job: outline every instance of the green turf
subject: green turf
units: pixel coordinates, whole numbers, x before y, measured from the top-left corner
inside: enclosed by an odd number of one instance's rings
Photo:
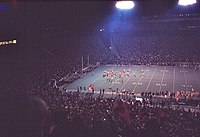
[[[79,86],[85,87],[87,88],[91,83],[95,85],[94,86],[95,91],[99,91],[101,89],[105,89],[106,92],[112,90],[110,89],[117,90],[127,90],[130,92],[135,91],[133,92],[137,94],[139,93],[149,91],[155,92],[164,91],[170,91],[170,92],[179,90],[180,91],[200,91],[200,71],[189,68],[185,68],[166,66],[149,66],[151,67],[139,65],[127,66],[114,66],[109,65],[111,66],[101,66],[90,72],[86,74],[81,78],[68,85],[63,86],[67,90],[76,90],[78,85]],[[113,82],[113,83],[106,81],[107,77],[103,77],[103,72],[106,70],[112,70],[118,73],[123,70],[122,69],[130,70],[130,77],[126,76],[123,83],[122,83],[120,77],[119,79],[118,75],[114,77]],[[142,70],[144,70],[144,75],[142,75]],[[135,72],[136,78],[134,75]]]

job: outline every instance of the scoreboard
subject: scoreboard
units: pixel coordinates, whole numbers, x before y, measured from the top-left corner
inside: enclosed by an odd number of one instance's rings
[[[15,38],[14,40],[2,41],[0,41],[0,46],[12,44],[16,44],[17,42],[17,40]]]

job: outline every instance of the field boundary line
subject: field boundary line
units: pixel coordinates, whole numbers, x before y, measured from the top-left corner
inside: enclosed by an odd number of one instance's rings
[[[166,68],[165,66],[163,73],[160,85],[159,92],[160,92],[162,88],[162,84],[164,79],[164,76],[166,72],[166,70],[165,72]]]
[[[101,83],[96,89],[97,89],[103,85],[105,83],[109,81],[105,81]],[[122,68],[120,67],[118,68],[116,69],[119,70]],[[100,78],[101,77],[97,78],[100,79]]]
[[[143,75],[143,73],[137,82],[138,83],[141,81]],[[136,88],[138,84],[137,84],[136,84],[133,90],[134,92]],[[145,71],[149,68],[148,66],[145,70],[144,74],[147,72]]]
[[[197,76],[195,70],[193,70],[198,84],[199,89],[200,91],[200,84]]]
[[[147,91],[151,83],[157,69],[157,67],[156,67],[152,76],[151,77],[146,89],[146,91]]]
[[[184,72],[183,70],[184,74],[185,83],[186,85],[185,84],[186,87],[186,91],[188,91],[188,85],[186,77],[185,69],[183,67]]]
[[[175,92],[175,67],[174,67],[173,80],[173,92]]]
[[[130,78],[134,76],[136,71],[140,68],[141,68],[142,65],[141,65],[138,67],[137,68],[133,73],[128,79],[122,86],[119,91],[121,91],[130,79]]]

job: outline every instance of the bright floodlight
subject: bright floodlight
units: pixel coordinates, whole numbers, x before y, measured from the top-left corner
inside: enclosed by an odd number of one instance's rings
[[[15,40],[11,41],[15,44],[17,43],[17,40]]]
[[[116,3],[116,6],[118,9],[129,10],[127,9],[131,9],[135,6],[134,5],[133,1],[119,1]]]
[[[179,0],[178,4],[184,6],[195,4],[197,1],[198,0]]]

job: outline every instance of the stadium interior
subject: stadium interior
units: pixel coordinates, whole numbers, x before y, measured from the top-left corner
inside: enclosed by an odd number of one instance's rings
[[[0,2],[0,77],[0,136],[5,137],[200,137],[200,131],[200,8],[200,0],[138,0],[128,1],[133,3],[128,3],[128,8],[123,9],[125,5],[116,5],[117,1],[77,1],[53,0],[47,1],[43,0],[37,1],[9,0]]]

